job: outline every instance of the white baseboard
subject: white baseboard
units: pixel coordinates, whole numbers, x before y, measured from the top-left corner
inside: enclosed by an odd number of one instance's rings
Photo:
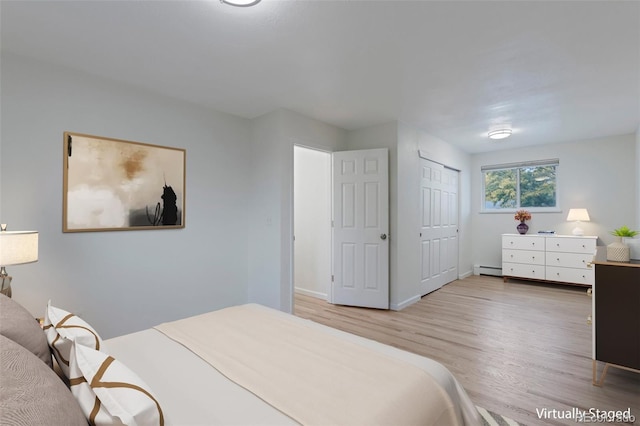
[[[328,300],[327,295],[327,294],[302,288],[298,287],[295,287],[294,290],[297,293],[303,294],[309,296],[325,300],[325,301]]]
[[[471,270],[469,270],[463,273],[458,275],[458,279],[464,279],[474,274],[473,273]]]
[[[410,298],[406,300],[399,303],[391,303],[390,305],[390,309],[395,311],[399,311],[417,302],[422,298],[418,295]]]
[[[422,296],[417,295],[399,303],[390,303],[390,309],[395,311],[399,311],[421,300]],[[473,275],[473,271],[467,271],[458,275],[458,279],[463,279]]]

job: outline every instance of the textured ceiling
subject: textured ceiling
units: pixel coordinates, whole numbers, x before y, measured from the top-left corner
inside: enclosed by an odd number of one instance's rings
[[[390,1],[264,0],[253,8],[235,8],[216,1],[1,1],[1,50],[68,66],[250,119],[278,108],[285,108],[348,130],[397,120],[416,126],[469,152],[474,152],[633,133],[640,123],[640,1]],[[506,123],[513,127],[513,137],[499,142],[488,141],[486,135],[492,126]]]

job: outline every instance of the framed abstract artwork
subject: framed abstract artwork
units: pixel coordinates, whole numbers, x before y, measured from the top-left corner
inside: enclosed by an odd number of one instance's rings
[[[63,142],[63,232],[166,229],[185,228],[185,198],[186,150],[182,149],[69,132],[65,132]]]

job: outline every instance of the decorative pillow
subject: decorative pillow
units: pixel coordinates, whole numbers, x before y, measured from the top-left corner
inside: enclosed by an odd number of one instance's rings
[[[102,340],[98,334],[90,325],[80,318],[64,310],[51,306],[50,300],[45,313],[44,326],[47,340],[55,358],[65,376],[69,378],[69,362],[72,345],[74,341],[84,346],[99,350]]]
[[[87,421],[78,403],[72,394],[55,372],[27,349],[10,339],[0,335],[0,425],[52,425],[87,426]]]
[[[89,422],[96,425],[116,425],[125,424],[130,426],[141,425],[164,425],[163,413],[159,403],[151,393],[148,386],[134,373],[121,363],[108,355],[81,345],[74,343],[72,347],[70,363],[70,383],[71,391],[78,401]]]
[[[24,347],[43,361],[50,367],[52,367],[52,362],[50,350],[45,335],[40,326],[33,316],[21,305],[12,299],[0,293],[0,334],[10,339]]]

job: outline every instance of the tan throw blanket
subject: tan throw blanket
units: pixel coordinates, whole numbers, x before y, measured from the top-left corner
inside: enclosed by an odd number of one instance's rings
[[[233,307],[161,325],[154,327],[170,338],[184,345],[230,379],[297,421],[306,425],[445,425],[449,426],[458,424],[456,410],[446,392],[428,373],[418,367],[308,326],[297,318],[262,306],[252,304]],[[215,396],[210,403],[216,404]]]

